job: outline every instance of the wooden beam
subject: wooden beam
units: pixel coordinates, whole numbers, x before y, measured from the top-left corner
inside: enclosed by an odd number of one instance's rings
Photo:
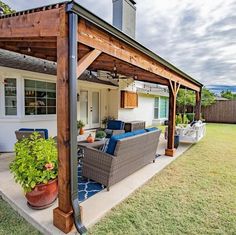
[[[169,80],[169,109],[168,128],[168,133],[167,144],[167,148],[165,151],[165,155],[173,157],[175,153],[174,143],[175,135],[175,128],[176,110],[176,101],[178,92],[181,84],[173,81]]]
[[[190,81],[171,71],[163,65],[162,65],[155,60],[142,53],[136,49],[132,47],[127,44],[96,27],[90,23],[85,21],[86,20],[81,19],[79,23],[78,32],[78,37],[80,42],[86,45],[99,50],[105,53],[128,63],[136,66],[150,72],[162,77],[179,83],[191,89],[198,91],[200,90],[200,87]]]
[[[170,92],[169,97],[169,110],[168,127],[168,133],[167,144],[167,148],[165,151],[165,155],[173,157],[175,153],[174,143],[175,131],[175,127],[176,109],[176,94],[175,96],[173,92]]]
[[[57,37],[57,134],[58,156],[59,165],[58,170],[58,186],[59,190],[58,201],[58,206],[53,212],[53,224],[65,233],[68,233],[71,229],[73,225],[73,215],[70,194],[71,191],[70,186],[70,121],[69,98],[69,88],[68,63],[69,59],[68,50],[68,30],[67,25],[68,17],[65,11],[60,11],[60,36]]]
[[[101,51],[96,49],[93,50],[88,53],[78,61],[77,70],[77,77],[80,77],[82,74],[91,64],[101,53]]]
[[[196,97],[195,112],[195,120],[200,120],[201,118],[201,93],[203,92],[199,91],[201,92],[195,92]]]
[[[60,20],[59,15],[60,9],[64,9],[65,5],[60,8],[54,9],[36,12],[31,13],[22,15],[14,16],[7,18],[0,19],[0,38],[8,38],[23,37],[21,38],[30,37],[44,37],[58,36],[60,31]]]

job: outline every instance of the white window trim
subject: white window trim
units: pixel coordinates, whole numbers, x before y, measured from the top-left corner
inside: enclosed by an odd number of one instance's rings
[[[47,82],[55,83],[56,85],[56,81],[55,80],[51,78],[52,79],[44,78],[37,78],[32,76],[32,77],[27,76],[23,76],[22,79],[22,84],[21,89],[23,93],[22,96],[22,108],[23,106],[22,113],[22,119],[26,121],[43,120],[52,120],[56,119],[57,115],[57,114],[35,115],[25,115],[25,90],[24,92],[25,84],[25,80],[31,80]],[[57,96],[56,98],[56,106],[57,104]],[[57,107],[56,110],[57,112]]]

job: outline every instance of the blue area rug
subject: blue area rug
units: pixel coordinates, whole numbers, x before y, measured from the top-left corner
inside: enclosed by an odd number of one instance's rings
[[[80,164],[78,167],[78,192],[79,202],[81,202],[85,200],[99,192],[105,188],[105,186],[92,180],[90,180],[86,178],[82,177],[82,169]]]

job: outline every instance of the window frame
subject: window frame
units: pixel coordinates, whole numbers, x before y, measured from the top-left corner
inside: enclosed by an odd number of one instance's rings
[[[156,120],[160,119],[160,97],[159,96],[155,96],[154,99],[154,105],[153,112],[154,110],[153,116],[154,120]],[[156,119],[155,114],[155,110],[156,108],[158,109],[158,116]],[[156,106],[156,99],[158,99],[158,107],[157,107]]]
[[[57,113],[57,85],[56,88],[56,94],[55,101],[56,99],[56,104],[55,109],[56,107],[56,113],[54,114],[41,114],[27,115],[25,112],[25,107],[26,109],[25,102],[25,82],[26,80],[30,80],[36,82],[41,82],[52,83],[56,85],[56,81],[51,79],[44,79],[29,77],[23,77],[22,88],[23,95],[22,96],[22,108],[22,116],[23,116],[25,120],[34,119],[40,118],[40,121],[42,118],[42,120],[47,118],[50,117],[56,117]],[[44,106],[47,107],[47,106],[48,105]]]
[[[12,118],[10,119],[17,118],[19,115],[19,110],[18,106],[19,98],[18,92],[19,94],[19,87],[18,89],[19,84],[18,82],[18,78],[14,76],[3,76],[2,80],[3,84],[3,88],[2,86],[3,92],[3,96],[2,100],[3,106],[2,113],[3,117],[8,118]],[[5,79],[15,79],[16,83],[16,87],[15,85],[16,91],[16,114],[14,115],[10,115],[6,114],[6,100],[5,85],[4,83]]]

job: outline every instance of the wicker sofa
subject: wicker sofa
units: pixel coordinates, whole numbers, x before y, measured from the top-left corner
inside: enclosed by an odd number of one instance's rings
[[[150,163],[155,161],[155,157],[161,131],[158,129],[154,129],[154,130],[147,132],[131,136],[118,140],[117,140],[113,155],[109,153],[93,148],[86,148],[84,154],[83,164],[82,171],[82,175],[87,178],[91,179],[102,184],[106,186],[108,191],[110,186],[120,181],[130,175],[144,166]]]

